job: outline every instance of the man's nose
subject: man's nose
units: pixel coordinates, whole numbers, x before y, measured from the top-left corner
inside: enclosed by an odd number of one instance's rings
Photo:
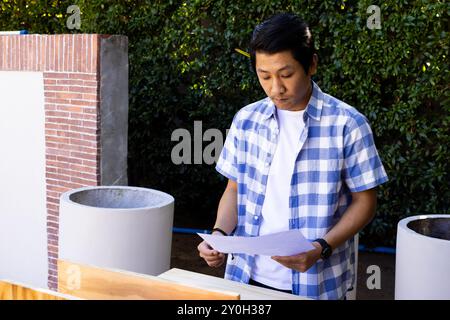
[[[283,84],[281,80],[276,77],[274,77],[272,82],[272,86],[271,91],[272,96],[277,96],[275,95],[283,94],[286,90],[286,89]]]

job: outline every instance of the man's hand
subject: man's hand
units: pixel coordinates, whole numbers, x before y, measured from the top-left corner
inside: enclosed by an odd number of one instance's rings
[[[292,256],[272,256],[271,258],[286,267],[301,272],[305,272],[320,259],[320,255],[322,250],[322,248],[320,244],[316,242],[311,242],[315,248],[307,252]]]
[[[207,242],[203,241],[198,246],[199,256],[203,258],[207,263],[210,267],[219,267],[224,263],[225,259],[225,254],[221,253],[216,250],[212,249],[208,244]]]

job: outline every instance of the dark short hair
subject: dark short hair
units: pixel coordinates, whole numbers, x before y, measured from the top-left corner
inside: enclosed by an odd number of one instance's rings
[[[313,38],[309,28],[308,24],[295,14],[281,13],[271,17],[255,27],[250,44],[250,54],[253,70],[256,70],[256,52],[259,51],[272,54],[287,50],[291,51],[294,58],[303,66],[305,73],[307,73],[311,64],[314,52],[314,47]]]

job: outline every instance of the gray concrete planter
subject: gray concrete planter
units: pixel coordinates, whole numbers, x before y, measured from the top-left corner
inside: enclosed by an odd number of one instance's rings
[[[143,188],[115,186],[99,186],[76,189],[65,193],[60,197],[59,258],[97,266],[125,270],[152,275],[157,275],[168,270],[170,265],[174,204],[174,198],[170,195],[156,190]]]
[[[450,215],[425,215],[405,218],[398,223],[397,234],[396,263],[395,286],[395,299],[450,299]]]

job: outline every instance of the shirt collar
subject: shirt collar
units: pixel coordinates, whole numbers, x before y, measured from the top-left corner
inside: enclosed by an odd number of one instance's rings
[[[319,121],[321,116],[323,103],[323,93],[317,84],[311,79],[313,89],[312,93],[307,105],[305,115],[307,115],[315,120]],[[268,119],[275,114],[276,108],[275,104],[273,102],[269,97],[268,100],[267,108],[265,108],[264,113],[264,119]]]

